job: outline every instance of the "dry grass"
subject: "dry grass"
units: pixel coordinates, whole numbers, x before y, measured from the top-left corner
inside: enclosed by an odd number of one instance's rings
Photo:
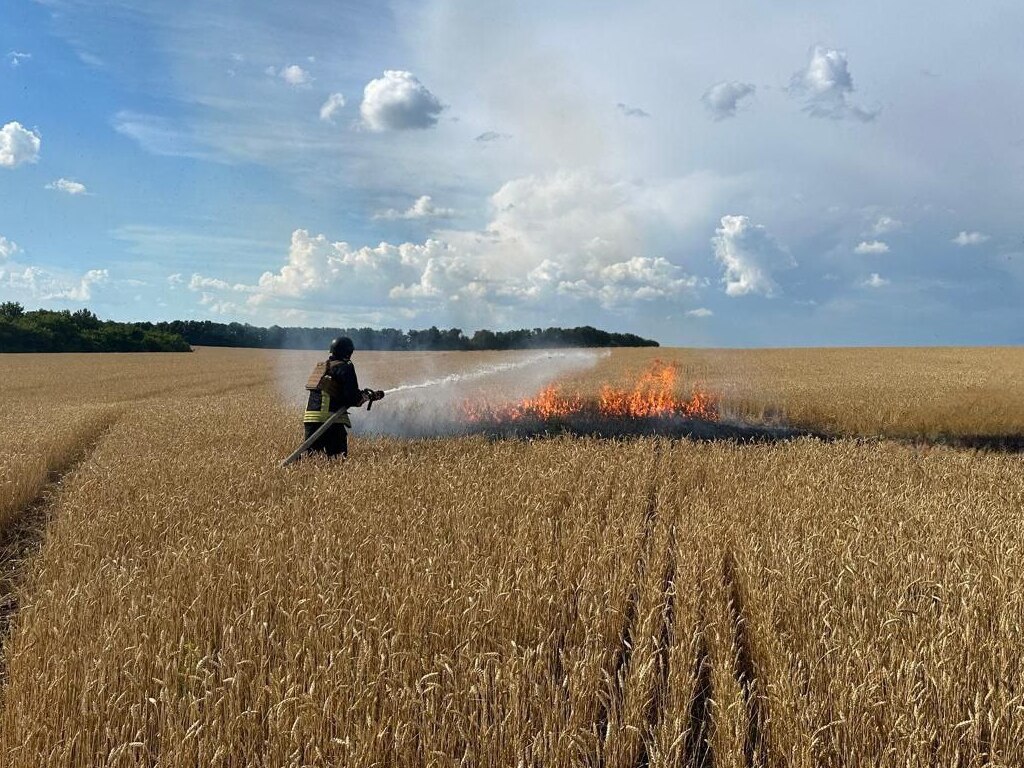
[[[0,529],[7,527],[14,515],[37,498],[46,484],[65,471],[82,456],[116,417],[117,409],[99,406],[86,406],[78,410],[59,406],[26,403],[11,409],[0,426]]]
[[[749,420],[783,421],[794,426],[843,435],[937,438],[947,436],[1024,436],[1024,348],[882,348],[872,349],[714,350],[620,350],[577,380],[585,389],[607,379],[624,384],[655,357],[680,364],[681,383],[698,381],[721,396],[727,412]]]
[[[271,353],[207,352],[137,361],[134,379],[117,378],[118,363],[100,357],[101,384],[81,387],[81,418],[116,418],[94,449],[59,485],[44,546],[27,571],[13,634],[5,649],[8,678],[0,699],[0,752],[9,766],[604,765],[822,766],[1024,765],[1024,575],[1024,461],[1020,456],[812,439],[774,446],[568,439],[529,441],[359,439],[345,464],[308,460],[285,472],[275,466],[299,435],[294,404],[313,355],[291,354],[279,370]],[[415,357],[366,356],[359,363],[365,383],[386,386],[421,376]],[[50,359],[19,358],[20,374],[43,385],[5,392],[0,405],[25,408],[44,391]],[[642,355],[626,352],[599,364],[619,377],[643,365]],[[14,440],[20,428],[42,456],[47,450],[31,417],[4,434]],[[472,356],[432,357],[431,366],[470,366]],[[100,435],[92,421],[69,422],[70,434]],[[88,381],[93,361],[83,357],[73,371]]]

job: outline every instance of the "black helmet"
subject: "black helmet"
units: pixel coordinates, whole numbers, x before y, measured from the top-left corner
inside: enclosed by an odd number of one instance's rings
[[[350,357],[354,350],[354,345],[351,339],[347,337],[338,337],[333,340],[330,346],[330,356],[337,359],[346,359]]]

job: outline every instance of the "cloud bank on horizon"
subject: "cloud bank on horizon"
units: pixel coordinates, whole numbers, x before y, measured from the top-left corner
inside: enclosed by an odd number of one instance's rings
[[[802,0],[790,8],[751,7],[736,0],[686,12],[667,0],[588,6],[434,0],[372,4],[315,0],[296,10],[257,0],[242,14],[229,3],[188,1],[175,7],[132,0],[112,5],[97,0],[15,0],[0,39],[8,64],[0,73],[0,299],[53,307],[81,306],[120,319],[207,318],[269,324],[522,326],[591,324],[653,336],[668,344],[1024,343],[1024,242],[1017,227],[1024,191],[1016,180],[1024,163],[1024,56],[1011,31],[1024,9],[1006,0],[980,10],[940,0],[907,38],[880,1],[830,9]],[[129,37],[151,45],[117,45]],[[741,8],[748,23],[732,23]]]

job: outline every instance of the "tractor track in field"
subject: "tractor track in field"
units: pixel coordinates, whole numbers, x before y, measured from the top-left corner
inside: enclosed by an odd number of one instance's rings
[[[198,388],[203,382],[192,382],[167,385],[151,389],[129,399],[114,401],[119,404],[128,405],[163,399],[171,394],[192,398],[210,397],[238,391],[247,391],[274,383],[274,377],[269,375],[240,383],[234,382],[204,389]]]
[[[658,643],[655,660],[654,686],[646,714],[648,738],[642,740],[640,753],[636,762],[636,768],[650,768],[650,743],[664,719],[668,698],[671,667],[671,649],[674,639],[676,613],[675,609],[677,560],[675,528],[673,524],[669,539],[668,561],[666,566],[661,589],[663,600],[661,615],[662,619],[658,635]]]
[[[120,420],[121,411],[113,411],[83,441],[81,446],[69,459],[49,468],[47,480],[40,488],[35,497],[11,513],[9,521],[0,531],[0,687],[7,684],[7,667],[6,652],[14,622],[19,611],[18,590],[25,578],[28,561],[41,547],[52,516],[52,506],[64,479],[91,457],[103,439]]]
[[[637,557],[623,612],[623,624],[619,636],[620,642],[614,653],[606,699],[602,700],[599,705],[597,724],[597,734],[600,742],[595,764],[604,767],[612,707],[622,702],[633,653],[641,589],[647,570],[653,532],[657,516],[657,485],[656,472],[661,460],[661,446],[656,444],[652,470],[653,476],[647,491],[644,511],[643,530],[637,553]]]
[[[736,558],[731,549],[727,549],[723,559],[722,576],[727,595],[734,637],[735,661],[734,673],[740,687],[746,709],[747,725],[744,743],[744,753],[745,765],[749,768],[765,768],[769,763],[770,751],[766,726],[768,719],[765,698],[762,694],[747,617],[747,601]]]
[[[694,685],[690,700],[688,731],[684,747],[686,765],[695,768],[714,768],[715,761],[711,738],[714,726],[713,715],[713,707],[714,693],[711,657],[706,634],[707,609],[705,604],[698,613],[698,630],[692,678]]]

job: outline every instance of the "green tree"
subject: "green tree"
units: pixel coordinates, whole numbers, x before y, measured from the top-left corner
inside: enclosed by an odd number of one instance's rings
[[[15,320],[23,316],[24,312],[24,308],[20,303],[8,301],[6,302],[0,303],[0,320]]]

